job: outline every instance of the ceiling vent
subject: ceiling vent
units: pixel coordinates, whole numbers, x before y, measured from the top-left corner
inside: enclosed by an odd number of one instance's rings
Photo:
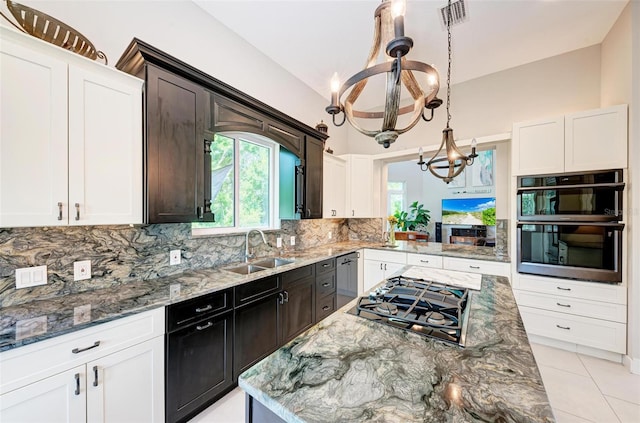
[[[466,5],[464,0],[458,0],[451,3],[451,26],[459,24],[467,20],[468,17]],[[440,9],[440,14],[442,27],[445,29],[447,28],[448,14],[448,5]]]

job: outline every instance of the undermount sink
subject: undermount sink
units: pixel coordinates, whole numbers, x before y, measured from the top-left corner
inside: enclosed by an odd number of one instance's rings
[[[239,274],[246,275],[266,270],[266,267],[257,266],[253,264],[246,264],[238,266],[231,268],[229,268],[225,269],[225,270]]]
[[[276,268],[288,264],[293,263],[293,261],[281,258],[267,258],[251,263],[245,264],[230,268],[226,268],[225,270],[239,274],[246,275],[266,270],[270,268]]]
[[[293,262],[294,261],[281,258],[268,258],[252,263],[256,266],[268,268],[274,268],[293,263]]]

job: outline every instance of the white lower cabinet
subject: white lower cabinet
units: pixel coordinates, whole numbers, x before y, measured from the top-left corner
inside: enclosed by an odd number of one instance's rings
[[[384,280],[407,264],[407,254],[403,252],[383,251],[379,250],[365,249],[364,252],[364,293],[366,294],[371,288]]]
[[[164,422],[164,309],[161,308],[26,346],[16,348],[0,354],[0,369],[3,373],[0,380],[0,422]]]
[[[621,354],[626,354],[626,318],[627,314],[626,297],[626,290],[625,286],[593,282],[541,277],[532,275],[515,274],[513,278],[513,290],[527,333],[563,342]]]
[[[86,400],[84,387],[86,378],[85,366],[80,366],[7,393],[0,396],[0,421],[7,422],[86,422]]]
[[[466,272],[483,274],[510,277],[510,267],[509,263],[504,263],[481,260],[467,259],[448,257],[443,257],[443,268],[445,269]]]

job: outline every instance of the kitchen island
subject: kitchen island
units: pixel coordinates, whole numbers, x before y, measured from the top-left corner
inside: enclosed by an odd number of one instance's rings
[[[553,422],[554,417],[507,278],[484,275],[481,291],[474,291],[471,299],[465,348],[450,345],[346,313],[353,304],[349,304],[274,353],[240,376],[239,386],[246,391],[248,403],[287,422],[462,422],[487,421],[528,422]]]

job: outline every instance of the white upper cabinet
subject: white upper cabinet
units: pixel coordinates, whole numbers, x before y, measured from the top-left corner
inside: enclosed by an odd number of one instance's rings
[[[65,224],[66,220],[58,220],[58,202],[67,207],[67,141],[68,137],[67,116],[67,64],[59,59],[5,40],[3,31],[0,50],[0,226],[49,226]]]
[[[582,171],[602,169],[627,168],[628,135],[627,126],[627,105],[618,105],[616,106],[570,114],[565,116],[565,171]]]
[[[0,27],[0,47],[1,61],[0,96],[0,227],[114,224],[142,223],[142,146],[142,80],[90,60],[40,40],[5,27]]]
[[[563,172],[564,166],[564,117],[514,124],[512,136],[512,175],[525,175]]]
[[[69,199],[70,209],[69,224],[76,225],[116,224],[142,223],[142,104],[141,81],[127,77],[115,79],[111,72],[107,74],[69,65]]]
[[[373,160],[370,156],[362,155],[350,155],[343,156],[347,161],[347,180],[346,184],[347,188],[346,217],[366,218],[377,217],[376,204],[379,197],[380,184],[376,182],[379,176],[374,170],[374,165]]]
[[[512,138],[512,175],[527,175],[622,168],[627,168],[627,105],[620,105],[611,107],[580,112],[556,118],[514,124]]]
[[[347,166],[346,161],[330,154],[324,153],[324,160],[323,187],[323,218],[347,217],[346,206],[346,198],[347,190],[346,179]]]

